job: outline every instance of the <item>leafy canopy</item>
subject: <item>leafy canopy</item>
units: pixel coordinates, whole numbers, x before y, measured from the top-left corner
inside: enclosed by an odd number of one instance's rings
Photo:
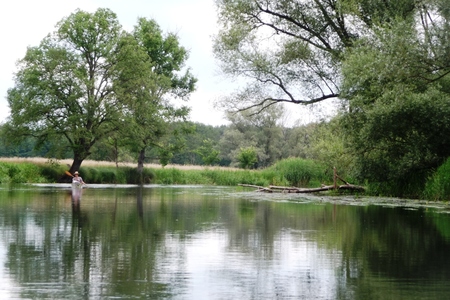
[[[132,34],[124,31],[118,21],[116,14],[108,9],[99,9],[93,13],[78,10],[60,21],[56,26],[56,30],[43,39],[40,45],[28,48],[25,57],[19,61],[14,87],[9,90],[7,98],[12,112],[5,127],[10,139],[19,141],[25,136],[35,136],[40,144],[50,139],[64,139],[66,143],[59,143],[63,147],[69,147],[75,156],[71,171],[77,170],[85,158],[89,156],[92,147],[104,138],[113,136],[119,129],[129,133],[141,141],[150,136],[154,142],[163,135],[157,134],[171,118],[186,116],[189,111],[184,107],[176,109],[165,95],[170,94],[183,99],[188,99],[188,95],[194,88],[196,80],[188,71],[181,73],[184,63],[187,58],[187,51],[179,45],[175,34],[164,39],[158,26],[154,21],[141,18]]]

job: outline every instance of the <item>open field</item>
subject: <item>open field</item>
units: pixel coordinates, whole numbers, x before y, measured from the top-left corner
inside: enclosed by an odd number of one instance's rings
[[[18,163],[25,162],[40,164],[44,164],[50,162],[54,163],[58,163],[62,165],[67,165],[69,168],[72,163],[72,159],[66,159],[60,160],[36,157],[31,158],[13,157],[0,157],[0,161],[14,163],[14,162]],[[169,169],[173,168],[183,170],[199,170],[210,169],[233,170],[239,170],[238,168],[211,166],[185,165],[177,165],[169,164],[164,167],[165,169]],[[115,162],[104,161],[84,160],[82,166],[86,167],[105,166],[116,166]],[[128,162],[118,162],[119,167],[125,166],[132,167],[136,167],[138,163]],[[157,169],[164,168],[159,164],[145,164],[144,167],[149,168]]]

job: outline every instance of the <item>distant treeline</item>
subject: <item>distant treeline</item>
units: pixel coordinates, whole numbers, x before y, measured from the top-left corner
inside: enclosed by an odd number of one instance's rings
[[[311,148],[310,142],[313,132],[318,128],[318,124],[312,124],[297,128],[288,128],[274,124],[259,126],[244,122],[239,122],[228,125],[214,126],[198,123],[194,123],[195,131],[191,134],[185,134],[184,139],[184,147],[173,154],[168,164],[191,165],[210,165],[240,167],[250,169],[264,168],[274,164],[275,162],[289,157],[312,158],[313,155],[304,150]],[[18,145],[10,144],[4,137],[0,137],[0,157],[44,157],[60,159],[71,159],[73,154],[70,148],[62,146],[63,140],[46,141],[41,144],[35,137],[28,137]],[[117,148],[108,140],[98,142],[94,147],[88,159],[102,161],[135,162],[137,158],[133,157],[133,153],[126,148]],[[148,149],[146,163],[158,163],[158,149]],[[250,158],[244,156],[249,153]]]

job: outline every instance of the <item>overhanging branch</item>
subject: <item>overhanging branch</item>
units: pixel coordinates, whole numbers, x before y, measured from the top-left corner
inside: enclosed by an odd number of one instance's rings
[[[339,93],[333,93],[325,95],[320,97],[309,99],[296,99],[276,98],[268,97],[257,103],[241,108],[236,111],[242,112],[250,109],[260,107],[257,111],[251,114],[252,116],[260,113],[269,107],[275,104],[280,103],[291,103],[295,104],[308,105],[317,103],[325,100],[339,97]]]

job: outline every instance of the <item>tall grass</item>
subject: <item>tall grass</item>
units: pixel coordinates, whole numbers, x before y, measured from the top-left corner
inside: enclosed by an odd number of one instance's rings
[[[44,183],[52,181],[52,177],[59,173],[63,175],[62,170],[59,171],[54,167],[43,166],[30,163],[10,163],[0,162],[0,183]]]
[[[193,184],[216,185],[231,186],[241,184],[250,184],[263,186],[273,184],[272,178],[266,173],[262,171],[250,170],[229,170],[215,169],[193,170],[180,170],[173,168],[166,168],[164,169],[155,169],[155,179],[154,183],[161,184]]]
[[[276,173],[283,174],[284,178],[291,186],[304,187],[318,187],[321,183],[332,180],[332,173],[327,174],[327,168],[323,165],[317,162],[311,160],[307,160],[298,158],[289,158],[278,162],[270,168]]]
[[[99,166],[97,167],[81,167],[79,171],[84,181],[88,183],[99,184],[146,184],[153,183],[155,176],[154,172],[150,169],[144,168],[142,175],[138,173],[137,168],[127,167],[115,167],[109,166],[103,167]]]
[[[450,158],[444,162],[428,180],[426,183],[423,195],[425,199],[432,200],[450,200]]]
[[[195,168],[191,169],[165,168],[145,168],[141,176],[134,167],[124,166],[117,167],[109,165],[103,166],[82,166],[79,171],[85,182],[96,184],[136,184],[140,183],[169,184],[178,184],[183,185],[192,184],[213,185],[234,186],[240,184],[249,184],[261,186],[276,185],[289,186],[319,186],[325,179],[325,167],[311,161],[299,159],[289,159],[280,162],[269,168],[261,170],[225,169],[221,168]],[[36,163],[28,162],[0,162],[0,183],[51,183],[60,182],[64,177],[66,166],[50,161],[43,163]],[[71,180],[66,177],[67,181]]]

